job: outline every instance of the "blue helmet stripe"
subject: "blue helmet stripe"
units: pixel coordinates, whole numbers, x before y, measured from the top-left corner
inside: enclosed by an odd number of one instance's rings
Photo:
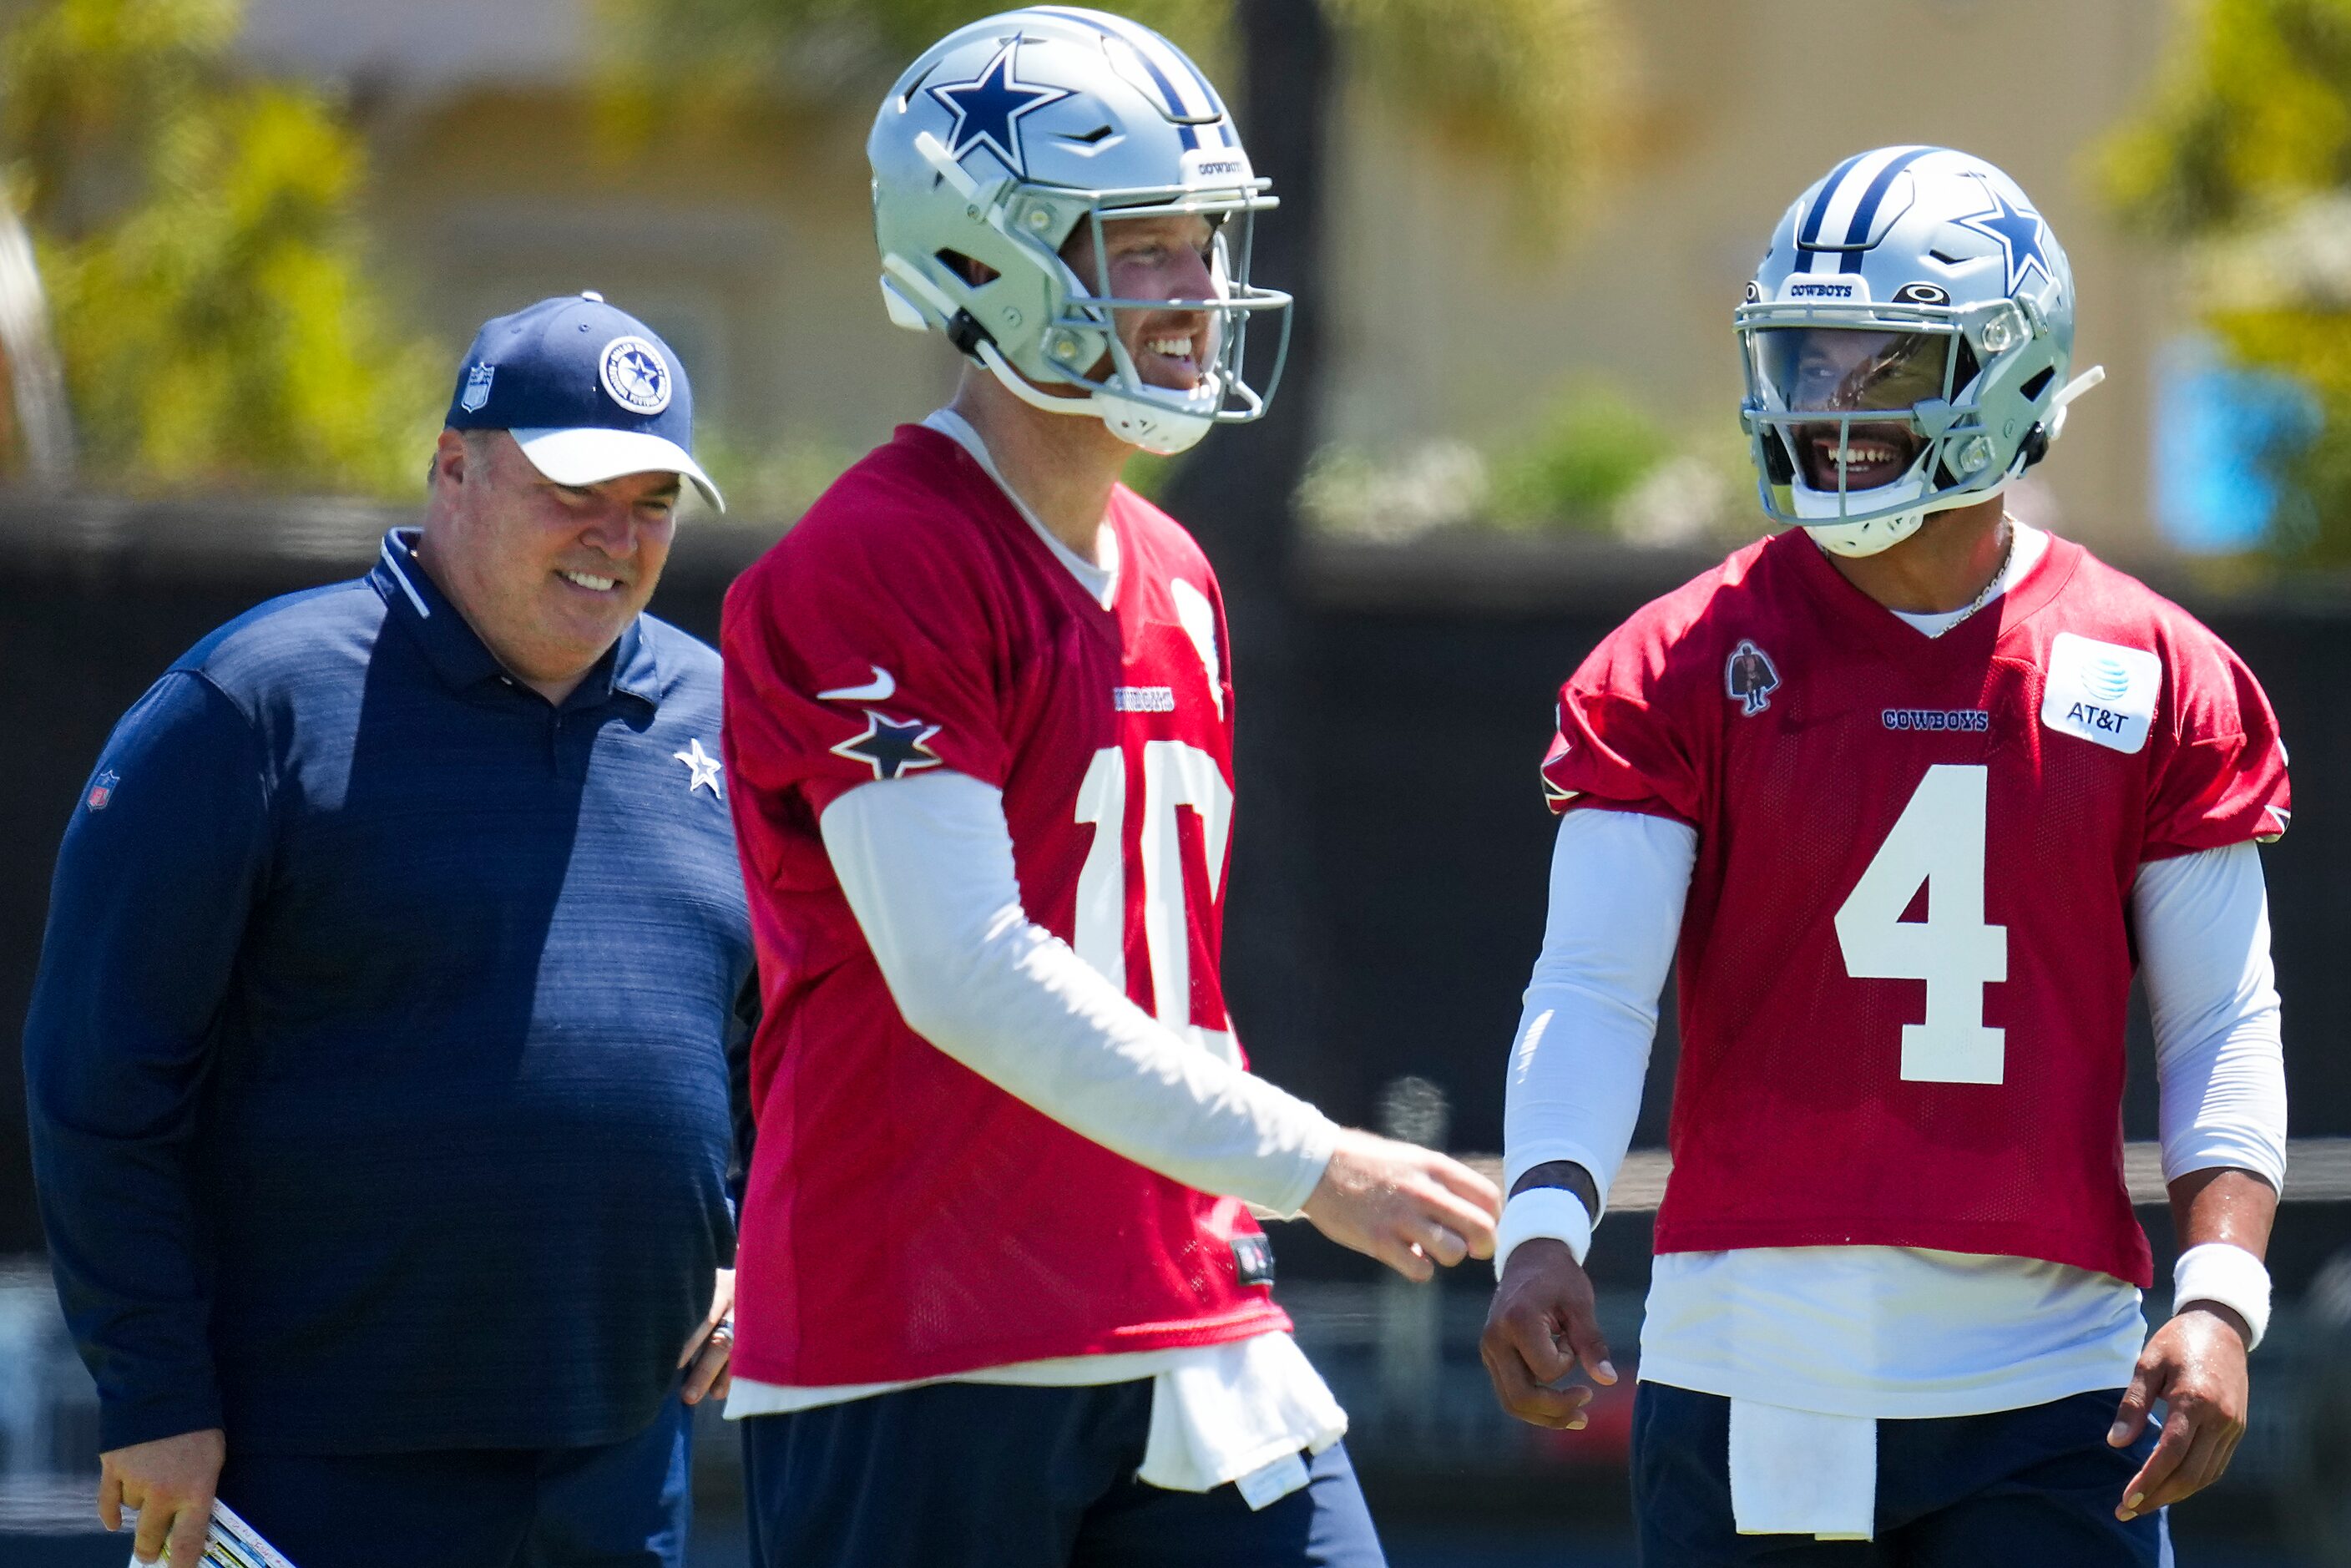
[[[1154,77],[1170,95],[1178,118],[1200,120],[1221,118],[1225,110],[1214,88],[1184,54],[1155,31],[1113,15],[1108,19],[1144,59]]]
[[[1090,26],[1099,33],[1126,45],[1141,62],[1160,94],[1162,110],[1171,120],[1183,121],[1222,118],[1223,109],[1212,87],[1189,61],[1149,29],[1112,15],[1072,7],[1046,5],[1032,8],[1038,12]],[[1163,68],[1162,55],[1168,66],[1182,68],[1204,107],[1196,109],[1186,104],[1176,82]],[[1199,139],[1186,126],[1186,146],[1196,146]]]
[[[1829,210],[1835,201],[1844,181],[1869,154],[1864,153],[1852,156],[1837,166],[1823,182],[1798,236],[1797,254],[1797,270],[1812,272],[1821,254],[1815,246]]]
[[[1876,214],[1895,178],[1911,164],[1942,149],[1919,145],[1907,150],[1901,155],[1887,162],[1865,190],[1845,233],[1845,249],[1838,270],[1844,273],[1859,273],[1863,268],[1865,246]]]
[[[1798,236],[1799,246],[1809,248],[1816,244],[1828,209],[1833,204],[1841,182],[1868,154],[1863,153],[1850,157],[1837,166],[1823,183]]]

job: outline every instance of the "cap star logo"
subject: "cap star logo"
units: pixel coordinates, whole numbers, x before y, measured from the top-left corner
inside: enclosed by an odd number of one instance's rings
[[[973,148],[985,146],[1017,177],[1027,177],[1018,121],[1029,113],[1072,95],[1067,89],[1019,83],[1015,75],[1019,38],[1009,39],[975,80],[930,87],[927,94],[956,117],[948,137],[948,154],[959,162]]]
[[[909,772],[941,766],[941,759],[926,745],[942,727],[919,721],[898,721],[872,709],[865,709],[867,727],[863,732],[830,748],[833,754],[870,766],[875,779],[893,779]]]
[[[620,404],[633,412],[648,415],[659,413],[669,406],[673,389],[671,373],[661,352],[646,339],[632,335],[617,338],[606,344],[600,360],[600,378],[606,392]]]
[[[698,737],[690,738],[688,748],[673,754],[674,759],[684,764],[689,770],[689,796],[695,789],[706,787],[716,798],[723,800],[721,761],[705,751]]]
[[[2006,292],[2013,296],[2029,270],[2038,268],[2045,280],[2055,281],[2043,246],[2048,232],[2043,218],[2032,208],[2013,206],[2001,192],[1986,183],[1986,190],[1993,204],[1988,211],[1958,220],[1959,225],[1994,239],[2001,246],[2006,266]]]

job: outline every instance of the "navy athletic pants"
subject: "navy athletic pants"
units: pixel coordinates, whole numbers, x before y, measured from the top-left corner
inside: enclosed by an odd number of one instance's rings
[[[2154,1423],[2126,1450],[2105,1443],[2123,1390],[2081,1394],[2036,1406],[1974,1416],[1879,1421],[1876,1541],[1825,1542],[1792,1535],[1740,1535],[1735,1531],[1728,1476],[1729,1399],[1643,1381],[1635,1404],[1632,1458],[1634,1499],[1644,1568],[1708,1568],[1761,1563],[1778,1568],[1980,1568],[1984,1564],[2064,1564],[2069,1568],[2169,1568],[2170,1553],[2161,1512],[2124,1522],[2113,1517],[2125,1486],[2155,1447]]]
[[[611,1445],[574,1448],[462,1450],[374,1455],[287,1455],[239,1452],[233,1434],[218,1494],[298,1568],[683,1568],[690,1511],[690,1416],[674,1393],[654,1422],[642,1433]]]
[[[1204,1494],[1161,1490],[1137,1481],[1149,1425],[1153,1383],[1142,1380],[1090,1387],[1024,1387],[948,1383],[907,1389],[796,1413],[749,1417],[742,1422],[753,1568],[1385,1568],[1378,1539],[1342,1443],[1311,1458],[1309,1484],[1253,1512],[1230,1483]]]

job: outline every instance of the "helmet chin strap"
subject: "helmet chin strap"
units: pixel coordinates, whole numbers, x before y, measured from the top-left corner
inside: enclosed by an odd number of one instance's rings
[[[1929,516],[1941,511],[1959,509],[2003,494],[2019,476],[2011,472],[1990,487],[1919,508],[1856,523],[1802,524],[1816,544],[1829,552],[1850,559],[1876,556],[1916,533]]]
[[[1202,440],[1214,422],[1209,418],[1170,411],[1121,396],[1106,388],[1093,388],[1081,397],[1059,396],[1035,386],[1006,360],[995,344],[983,338],[974,342],[974,353],[1003,386],[1024,402],[1047,413],[1100,419],[1121,439],[1155,455],[1175,455],[1189,449]]]

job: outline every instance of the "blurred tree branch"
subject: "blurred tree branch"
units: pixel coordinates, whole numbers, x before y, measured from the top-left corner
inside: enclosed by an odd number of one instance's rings
[[[437,356],[398,333],[366,276],[352,205],[365,168],[361,144],[321,96],[296,87],[241,79],[228,58],[243,10],[240,0],[55,0],[15,8],[0,47],[0,125],[14,201],[34,235],[89,469],[137,489],[195,485],[404,492],[417,489],[439,402]]]

